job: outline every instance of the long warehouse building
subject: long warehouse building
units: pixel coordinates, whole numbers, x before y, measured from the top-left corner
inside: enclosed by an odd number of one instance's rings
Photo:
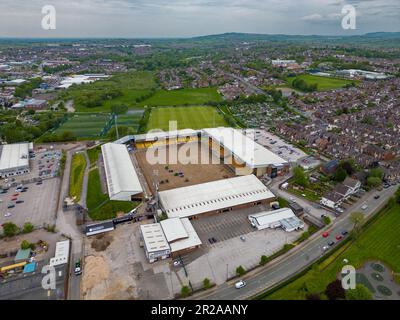
[[[159,192],[159,198],[162,209],[170,218],[186,218],[196,218],[200,215],[205,214],[211,214],[230,211],[237,208],[246,207],[262,204],[267,204],[271,202],[275,199],[274,195],[258,178],[253,175],[247,175],[189,186]]]
[[[143,195],[143,189],[136,171],[134,167],[126,146],[122,144],[108,143],[101,146],[107,182],[108,193],[111,200],[129,201],[142,199]]]

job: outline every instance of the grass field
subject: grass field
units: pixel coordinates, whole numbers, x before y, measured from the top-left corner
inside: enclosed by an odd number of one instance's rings
[[[102,130],[110,119],[111,115],[104,113],[76,113],[71,117],[57,129],[53,132],[58,135],[67,132],[71,132],[80,139],[88,139],[99,138]],[[117,121],[119,126],[129,126],[136,132],[139,126],[140,119],[142,118],[143,110],[138,110],[138,112],[134,112],[121,115],[119,115]]]
[[[166,91],[168,90],[160,90],[156,92],[153,96],[148,99],[144,100],[141,104],[143,106],[147,105],[152,106],[172,106],[190,104],[188,105],[205,104],[209,102],[218,102],[222,101],[222,98],[215,88],[199,88],[197,89],[185,89]]]
[[[99,157],[99,155],[101,152],[101,146],[97,146],[93,148],[87,150],[88,158],[89,156],[90,165],[91,167],[95,165]]]
[[[347,249],[334,254],[318,265],[316,265],[304,275],[289,284],[265,297],[265,299],[274,300],[291,300],[304,299],[308,293],[318,293],[323,292],[327,285],[334,280],[341,269],[343,265],[343,259],[348,259],[350,264],[357,268],[361,267],[366,261],[373,260],[379,260],[387,265],[395,272],[400,273],[400,204],[381,211],[375,220],[370,223],[356,241],[352,243]],[[400,276],[396,279],[400,282]]]
[[[153,74],[149,72],[138,71],[116,75],[107,80],[101,80],[93,83],[74,86],[69,88],[62,98],[65,100],[73,99],[76,112],[111,112],[111,105],[124,104],[130,108],[134,108],[138,106],[136,99],[146,95],[150,94],[151,90],[156,86]],[[103,101],[100,105],[88,108],[83,103],[84,99],[81,99],[85,96],[92,95],[100,95],[106,91],[112,91],[117,90],[121,92],[121,95],[112,99]]]
[[[94,220],[105,220],[110,219],[116,217],[117,212],[122,212],[127,213],[139,204],[134,202],[118,201],[111,201],[108,196],[102,192],[99,170],[96,168],[89,171],[89,177],[87,195],[87,207],[89,211],[89,216]]]
[[[227,126],[227,124],[222,116],[215,108],[207,106],[192,106],[188,107],[161,107],[152,109],[147,128],[148,130],[155,129],[161,129],[165,131],[169,131],[169,121],[177,120],[178,129],[186,129],[184,128],[198,129],[210,127]]]
[[[83,153],[75,153],[72,158],[71,165],[69,191],[69,196],[75,200],[75,203],[79,201],[81,197],[82,187],[83,178],[86,166],[86,159]]]
[[[75,114],[71,117],[57,129],[55,130],[55,134],[61,134],[65,132],[70,132],[79,138],[91,138],[98,137],[101,131],[109,120],[110,116],[109,114],[95,113],[81,113],[79,114]]]
[[[336,78],[319,76],[308,74],[303,74],[296,77],[288,77],[287,80],[288,84],[291,85],[294,79],[298,78],[299,79],[303,79],[308,85],[316,83],[318,84],[318,88],[317,89],[318,91],[322,91],[334,89],[341,88],[348,84],[350,84],[354,82],[356,84],[360,82],[357,80],[349,80]]]

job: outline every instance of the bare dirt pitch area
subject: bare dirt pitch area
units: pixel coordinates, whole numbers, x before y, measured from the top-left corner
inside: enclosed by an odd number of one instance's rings
[[[208,152],[206,148],[200,148],[201,144],[197,142],[193,142],[185,144],[157,147],[158,151],[154,152],[155,148],[151,149],[144,149],[135,151],[135,155],[139,165],[146,179],[147,183],[154,193],[154,182],[158,182],[160,191],[203,183],[234,177],[234,174],[227,165],[220,164],[218,158],[213,154]],[[176,161],[169,155],[183,152],[183,146],[187,147],[189,145],[198,151],[193,154],[187,152],[184,157],[194,160],[187,164],[180,161]],[[148,154],[158,156],[161,152],[165,152],[166,156],[166,161],[162,163],[152,164],[147,161]]]

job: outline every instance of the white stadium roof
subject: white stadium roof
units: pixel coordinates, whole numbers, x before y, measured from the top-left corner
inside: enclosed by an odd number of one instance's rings
[[[178,217],[183,218],[203,213],[222,209],[248,203],[255,202],[276,197],[255,175],[247,175],[200,184],[163,191],[159,192],[159,199],[169,218]]]
[[[0,170],[8,170],[16,168],[27,167],[29,166],[29,143],[20,143],[18,144],[9,144],[0,146]]]
[[[112,143],[109,143],[102,145],[102,153],[104,161],[109,196],[111,200],[122,200],[129,201],[131,195],[142,193],[143,190],[129,154],[125,145]]]
[[[172,138],[185,137],[193,136],[197,135],[198,131],[191,129],[181,129],[183,130],[165,131],[151,131],[147,133],[144,134],[134,135],[135,141],[152,141],[160,139]]]
[[[235,157],[243,162],[248,166],[252,168],[263,167],[271,165],[282,165],[288,162],[272,152],[259,144],[252,139],[242,133],[240,130],[231,128],[221,127],[219,128],[209,128],[201,130],[206,136],[210,137],[231,152]]]

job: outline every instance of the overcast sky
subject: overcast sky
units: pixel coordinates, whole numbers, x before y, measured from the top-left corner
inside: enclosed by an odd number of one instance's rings
[[[0,0],[0,37],[183,37],[231,32],[299,34],[346,35],[380,31],[400,31],[400,0],[204,0],[38,0]],[[341,26],[342,8],[346,4],[354,5],[357,13],[356,30],[343,30]],[[42,30],[41,25],[42,15],[41,10],[44,5],[53,5],[56,9],[56,30]]]

